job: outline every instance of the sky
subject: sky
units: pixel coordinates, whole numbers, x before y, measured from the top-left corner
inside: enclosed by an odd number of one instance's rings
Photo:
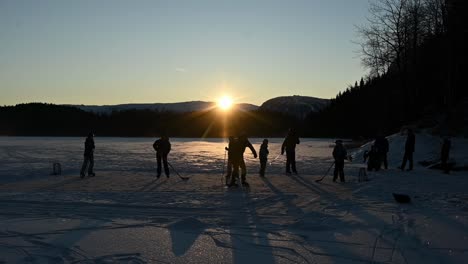
[[[0,0],[0,106],[31,102],[96,105],[135,103],[164,103],[203,100],[211,102],[224,95],[232,96],[238,102],[258,104],[277,96],[297,95],[332,98],[366,73],[356,52],[360,48],[353,41],[357,40],[356,25],[363,25],[368,11],[368,0],[205,0],[132,1],[108,0],[29,0]]]

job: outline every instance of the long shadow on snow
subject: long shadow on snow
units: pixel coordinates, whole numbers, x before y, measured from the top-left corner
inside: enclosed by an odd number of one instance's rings
[[[365,261],[360,257],[342,247],[338,249],[337,246],[335,234],[336,228],[334,228],[322,223],[321,219],[327,219],[331,217],[336,218],[336,216],[317,212],[305,214],[302,209],[296,206],[297,205],[291,201],[296,198],[296,196],[286,195],[273,185],[270,181],[262,177],[262,181],[272,190],[275,195],[282,197],[285,204],[288,210],[288,214],[292,214],[296,220],[294,224],[286,226],[287,230],[294,235],[303,239],[294,239],[290,242],[295,242],[303,248],[305,252],[311,255],[316,256],[330,257],[352,261]],[[315,242],[324,244],[327,243],[333,243],[333,252],[326,247],[315,244],[309,246],[321,248],[323,252],[319,252],[303,245],[309,241],[310,241],[307,236],[304,235],[304,232],[321,232],[322,235],[327,234],[330,238],[313,241]],[[299,257],[302,261],[309,262],[307,257],[302,254],[295,249],[289,247],[289,253],[292,253],[294,256]],[[348,246],[363,246],[359,244],[342,243]],[[338,219],[334,219],[335,223],[341,224],[346,223]],[[285,226],[278,226],[279,230],[284,230]],[[339,254],[335,252],[341,252],[347,255]],[[306,220],[313,221],[312,225]],[[343,233],[342,229],[339,233]]]
[[[378,242],[382,241],[389,245],[393,249],[391,258],[393,258],[393,251],[399,249],[401,256],[406,260],[406,254],[418,251],[420,254],[414,257],[417,258],[422,256],[427,257],[423,261],[426,263],[450,263],[450,259],[445,255],[432,251],[423,245],[425,244],[417,237],[405,231],[404,226],[400,223],[396,225],[390,225],[383,220],[376,216],[371,214],[363,208],[363,205],[355,201],[345,201],[337,196],[325,191],[317,185],[310,182],[303,177],[298,175],[298,176],[292,178],[298,183],[313,191],[319,192],[320,196],[331,202],[334,202],[347,208],[352,208],[356,213],[354,216],[362,219],[363,223],[371,223],[371,226],[367,225],[368,229],[364,229],[366,225],[361,226],[360,230],[368,233],[376,237],[371,254],[371,261],[374,261],[374,257],[378,248]],[[413,246],[412,248],[402,248],[397,246],[397,242],[402,241],[404,238],[406,242],[405,244],[409,244]],[[384,235],[389,233],[398,233],[398,234],[393,241],[384,237]],[[381,227],[380,232],[371,232],[372,226],[376,227]],[[358,230],[357,227],[353,232]]]

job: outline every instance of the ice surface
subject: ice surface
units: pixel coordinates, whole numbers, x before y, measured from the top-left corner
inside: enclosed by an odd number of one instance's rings
[[[315,182],[330,167],[333,139],[302,139],[297,151],[299,175],[284,175],[284,156],[278,156],[282,139],[270,139],[270,153],[266,179],[258,177],[258,162],[247,149],[245,155],[247,162],[250,189],[227,189],[221,184],[226,142],[219,139],[171,139],[173,147],[169,160],[179,173],[190,178],[186,183],[173,174],[168,178],[155,179],[155,161],[151,138],[96,138],[96,177],[82,179],[78,177],[83,151],[84,138],[0,138],[0,262],[13,263],[468,263],[468,219],[468,174],[463,170],[446,175],[439,171],[424,168],[416,161],[437,159],[441,139],[425,134],[416,134],[415,171],[403,172],[395,168],[401,163],[405,135],[390,135],[390,169],[369,173],[369,182],[357,182],[358,170],[366,165],[361,162],[362,153],[369,145],[356,150],[354,162],[345,164],[346,184],[332,183],[330,175],[320,183]],[[452,140],[453,148],[451,156],[459,164],[466,164],[468,144],[466,138]],[[393,199],[392,192],[405,193],[411,196],[412,204],[397,204]],[[50,175],[53,161],[62,163],[63,175],[58,176]],[[257,151],[262,139],[251,139]]]

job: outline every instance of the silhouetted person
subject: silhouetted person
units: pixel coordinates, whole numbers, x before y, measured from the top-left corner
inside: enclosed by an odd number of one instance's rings
[[[85,176],[86,169],[88,169],[88,176],[92,176],[91,177],[95,176],[95,173],[93,172],[94,164],[94,151],[95,147],[94,140],[94,136],[92,132],[90,132],[87,137],[84,144],[85,145],[84,158],[83,164],[81,169],[80,176],[82,178],[86,177]]]
[[[246,176],[247,172],[245,163],[243,155],[247,147],[250,149],[255,159],[256,157],[257,159],[257,154],[254,148],[250,142],[245,134],[241,134],[243,135],[239,136],[238,141],[240,145],[241,149],[241,154],[242,154],[240,162],[241,176],[241,181],[242,185],[247,186],[249,185],[246,180]]]
[[[291,167],[293,173],[297,174],[296,164],[295,157],[295,151],[296,145],[300,143],[299,139],[294,130],[295,129],[290,129],[282,145],[281,151],[281,155],[283,155],[286,150],[286,173],[290,174],[291,172]]]
[[[232,165],[232,153],[231,148],[232,150],[232,144],[234,144],[235,140],[236,139],[232,136],[230,136],[229,139],[228,147],[225,147],[225,149],[228,153],[227,169],[226,176],[226,185],[229,185],[230,179],[232,175],[233,166]]]
[[[441,152],[441,166],[444,171],[444,172],[448,174],[450,170],[450,165],[448,164],[449,154],[451,147],[451,142],[449,138],[445,138],[442,145]]]
[[[158,179],[161,175],[161,160],[162,162],[164,167],[164,171],[167,178],[169,178],[170,173],[167,160],[168,155],[171,149],[171,145],[167,136],[162,136],[162,137],[154,142],[153,147],[156,152],[157,166],[157,177]]]
[[[259,173],[261,177],[263,177],[265,176],[265,172],[267,161],[268,156],[269,152],[268,147],[268,139],[264,139],[259,151],[260,167],[260,171]]]
[[[335,165],[334,172],[333,182],[336,182],[337,177],[339,176],[341,182],[345,182],[344,173],[344,160],[347,159],[347,152],[342,143],[342,140],[336,140],[336,144],[333,150],[333,157],[335,161]]]
[[[413,168],[413,154],[415,150],[415,136],[412,130],[413,129],[408,129],[407,132],[407,137],[405,145],[405,151],[401,167],[399,168],[402,170],[404,170],[406,165],[406,162],[409,161],[409,166],[408,171],[411,171]]]
[[[230,179],[229,187],[238,186],[236,182],[236,181],[239,177],[239,170],[243,161],[243,148],[241,143],[239,139],[233,138],[230,140],[229,149],[229,155],[231,162],[232,169],[232,173]]]
[[[367,159],[367,170],[370,171],[374,170],[374,168],[377,172],[380,168],[380,161],[379,154],[375,145],[372,145],[370,151],[365,151],[364,156],[364,161],[365,163]]]
[[[382,135],[378,135],[374,142],[376,150],[378,157],[378,169],[380,169],[383,162],[383,164],[385,169],[388,169],[388,164],[387,155],[389,151],[389,143],[387,139]]]

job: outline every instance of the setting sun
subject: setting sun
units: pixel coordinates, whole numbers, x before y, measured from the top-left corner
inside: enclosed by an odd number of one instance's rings
[[[224,110],[227,110],[231,108],[233,104],[233,99],[227,96],[223,96],[225,97],[220,98],[218,102],[218,107]]]

